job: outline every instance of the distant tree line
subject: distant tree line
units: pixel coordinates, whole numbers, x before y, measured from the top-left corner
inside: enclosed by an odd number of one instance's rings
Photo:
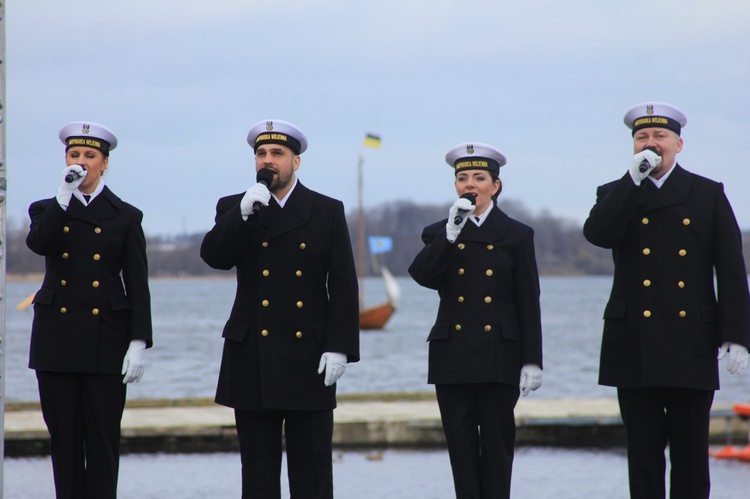
[[[541,275],[609,275],[613,269],[610,251],[595,247],[584,239],[579,223],[554,215],[547,210],[533,215],[519,201],[505,200],[500,202],[500,208],[512,217],[534,228],[536,257]],[[390,236],[394,242],[392,251],[377,255],[375,266],[365,237],[363,259],[366,275],[373,275],[376,264],[385,265],[396,275],[407,275],[407,270],[413,259],[423,246],[420,236],[423,228],[429,224],[446,218],[451,203],[436,205],[419,205],[405,200],[386,204],[367,210],[364,217],[365,235]],[[182,276],[227,275],[227,271],[218,271],[210,268],[200,259],[199,251],[204,232],[170,237],[149,235],[147,241],[150,274],[154,276]],[[28,250],[25,243],[28,226],[11,221],[6,228],[5,250],[7,255],[6,270],[7,274],[28,274],[44,272],[44,259]],[[358,254],[358,217],[355,211],[347,215],[355,260]],[[750,268],[750,232],[746,231],[743,235],[746,265]]]

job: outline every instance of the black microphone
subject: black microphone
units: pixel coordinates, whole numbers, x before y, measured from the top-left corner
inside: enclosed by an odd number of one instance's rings
[[[454,225],[460,225],[463,221],[465,217],[469,212],[469,210],[465,210],[459,209],[456,216],[454,218]],[[475,206],[476,195],[472,193],[465,193],[459,198],[467,199],[471,201],[472,206]]]
[[[82,176],[79,172],[75,171],[71,171],[66,175],[64,179],[66,183],[71,183],[81,178]]]
[[[256,178],[256,182],[261,183],[267,187],[272,183],[274,174],[270,169],[264,167],[257,172]],[[254,214],[258,213],[262,205],[259,201],[253,202],[252,213]]]
[[[639,170],[641,173],[645,173],[650,167],[651,166],[647,159],[643,159],[640,164],[639,166]],[[658,151],[652,146],[647,147],[643,150],[648,150],[653,152],[658,155]]]

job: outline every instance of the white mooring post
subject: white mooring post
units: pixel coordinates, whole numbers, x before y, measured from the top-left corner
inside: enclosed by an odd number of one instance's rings
[[[0,0],[0,499],[4,496],[4,441],[5,437],[4,426],[5,398],[5,330],[6,288],[6,205],[7,178],[6,173],[6,121],[5,117],[6,105],[6,66],[5,62],[6,42],[5,15],[6,1]]]

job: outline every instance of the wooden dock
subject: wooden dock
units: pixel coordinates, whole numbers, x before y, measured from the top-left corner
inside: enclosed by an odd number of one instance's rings
[[[232,409],[217,405],[210,399],[162,400],[128,400],[122,422],[122,453],[145,453],[154,452],[175,453],[236,451],[238,447]],[[375,448],[402,447],[421,448],[446,446],[434,393],[394,394],[341,395],[335,412],[334,446],[340,448]],[[521,398],[516,408],[517,444],[579,447],[600,446],[624,446],[624,432],[616,399],[540,399]],[[49,451],[49,437],[37,403],[11,403],[6,403],[5,422],[5,452],[7,456],[46,455]],[[730,437],[737,446],[747,444],[748,424],[733,413],[731,406],[714,406],[712,413],[711,432],[712,443],[725,444]]]

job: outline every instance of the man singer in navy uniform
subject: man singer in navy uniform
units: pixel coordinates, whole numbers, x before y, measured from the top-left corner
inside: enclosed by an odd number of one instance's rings
[[[617,387],[620,410],[626,430],[631,498],[665,498],[665,449],[668,443],[671,466],[670,498],[709,498],[708,432],[710,411],[715,391],[719,388],[718,359],[728,356],[727,370],[736,375],[746,366],[750,326],[750,301],[740,231],[722,184],[687,171],[675,161],[684,144],[680,133],[687,121],[683,112],[669,104],[649,101],[631,108],[623,119],[633,133],[634,153],[629,171],[618,180],[598,187],[597,200],[582,230],[588,242],[612,250],[615,268],[612,290],[604,314],[599,384]]]
[[[237,270],[237,289],[234,304],[222,334],[225,340],[215,402],[234,408],[241,453],[243,498],[280,498],[280,479],[282,452],[282,425],[284,430],[291,497],[300,498],[333,498],[332,459],[333,410],[336,405],[336,382],[343,373],[347,363],[359,361],[359,328],[358,285],[343,203],[306,188],[295,176],[308,143],[305,134],[291,123],[279,120],[263,120],[252,127],[246,139],[255,152],[255,167],[259,181],[245,192],[218,200],[214,227],[204,237],[200,255],[211,268]]]

